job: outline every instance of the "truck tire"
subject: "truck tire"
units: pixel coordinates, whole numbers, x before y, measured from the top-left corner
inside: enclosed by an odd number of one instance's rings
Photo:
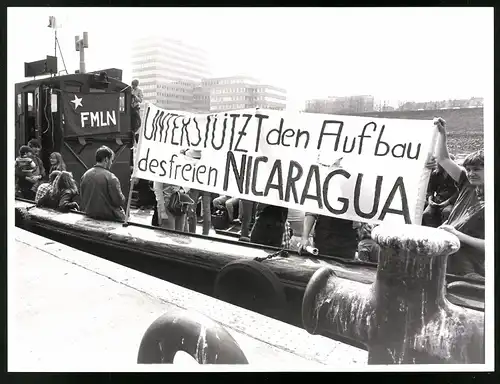
[[[138,354],[138,364],[172,364],[177,352],[182,351],[190,355],[200,364],[248,364],[247,358],[235,340],[221,325],[206,317],[195,312],[184,310],[176,310],[165,314],[154,321],[146,331],[141,341]]]
[[[279,279],[272,270],[262,263],[254,260],[243,259],[231,262],[222,268],[219,272],[216,278],[214,290],[214,296],[218,299],[282,321],[287,318],[287,300],[284,288]]]

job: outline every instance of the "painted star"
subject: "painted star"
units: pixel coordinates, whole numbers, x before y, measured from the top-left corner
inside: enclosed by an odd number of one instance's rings
[[[76,94],[74,95],[75,99],[70,101],[72,103],[74,103],[75,109],[75,111],[78,107],[79,106],[83,107],[82,102],[82,98],[78,98]]]

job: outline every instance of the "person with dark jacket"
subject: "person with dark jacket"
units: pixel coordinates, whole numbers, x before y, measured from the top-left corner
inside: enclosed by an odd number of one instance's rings
[[[80,182],[81,196],[81,209],[89,217],[100,220],[118,221],[123,222],[125,219],[125,214],[123,208],[125,204],[125,198],[121,190],[121,186],[117,177],[109,170],[114,160],[114,152],[106,146],[102,146],[96,152],[96,164],[83,175]]]
[[[422,225],[426,226],[437,227],[447,220],[457,199],[459,191],[455,180],[444,170],[442,166],[438,164],[436,169],[431,173],[428,185],[427,198],[427,206],[423,213],[422,220]],[[454,160],[453,156],[451,154],[449,159]]]
[[[64,171],[58,174],[53,183],[52,189],[42,196],[38,202],[37,206],[50,208],[58,210],[62,212],[67,212],[72,209],[80,209],[76,200],[78,196],[78,190],[77,185],[70,172]]]
[[[34,151],[28,146],[22,145],[19,151],[19,157],[16,158],[15,165],[16,189],[16,196],[18,196],[30,200],[34,200],[36,196],[36,191],[35,186],[42,177],[39,173],[39,169],[34,159]]]
[[[47,176],[46,171],[44,167],[43,162],[40,157],[41,147],[39,140],[32,138],[28,143],[28,145],[32,150],[34,154],[33,159],[37,167],[37,174],[41,177],[33,184],[32,190],[36,193],[38,187],[43,181],[47,180]]]
[[[282,248],[283,236],[285,229],[288,213],[288,208],[270,205],[268,204],[258,203],[256,209],[256,218],[250,236],[250,241],[253,243]]]
[[[44,167],[43,162],[40,157],[41,147],[40,142],[36,139],[32,139],[28,142],[28,146],[32,149],[34,155],[33,159],[36,164],[38,169],[38,173],[41,177],[41,180],[45,180],[47,176],[46,171]]]
[[[353,225],[352,221],[342,219],[334,217],[319,215],[311,213],[306,213],[305,216],[301,243],[299,246],[299,253],[309,244],[309,237],[311,230],[315,223],[315,232],[313,237],[314,245],[318,250],[319,254],[333,256],[348,259],[354,259],[357,248],[357,233]]]

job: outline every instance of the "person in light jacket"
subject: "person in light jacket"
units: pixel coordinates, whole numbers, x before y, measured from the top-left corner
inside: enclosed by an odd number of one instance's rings
[[[154,182],[153,187],[157,202],[158,220],[159,226],[168,229],[179,231],[184,231],[185,229],[186,213],[177,216],[168,210],[170,199],[175,192],[188,193],[190,189],[171,184],[158,182]]]

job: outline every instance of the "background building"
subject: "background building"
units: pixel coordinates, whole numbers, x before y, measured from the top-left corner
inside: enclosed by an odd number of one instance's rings
[[[401,111],[424,110],[452,109],[473,108],[478,108],[483,107],[484,98],[480,97],[473,97],[469,99],[453,99],[437,101],[416,102],[412,101],[400,101],[397,110]]]
[[[369,95],[356,95],[358,96],[336,97],[329,97],[325,99],[315,99],[306,101],[306,105],[305,112],[315,113],[336,114],[351,114],[368,112],[372,112],[374,109],[374,97]]]
[[[215,112],[247,108],[260,108],[282,110],[286,109],[286,90],[281,88],[269,85],[261,84],[254,78],[246,76],[232,76],[234,77],[212,78],[203,79],[200,89],[196,93],[202,97],[209,95],[209,105],[200,103],[198,104],[210,108],[206,111]]]
[[[132,79],[138,79],[140,83],[139,87],[143,90],[144,100],[154,103],[160,107],[168,109],[189,110],[193,109],[195,90],[202,79],[210,76],[208,54],[202,49],[165,37],[154,36],[139,39],[135,41],[132,47]]]

